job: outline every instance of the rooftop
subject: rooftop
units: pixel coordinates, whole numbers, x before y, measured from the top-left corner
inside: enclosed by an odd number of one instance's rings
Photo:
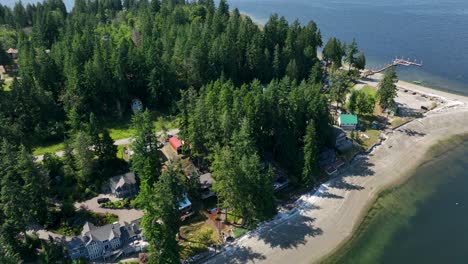
[[[114,190],[121,188],[125,185],[128,184],[136,184],[136,180],[135,175],[133,172],[128,172],[128,173],[121,175],[113,177],[110,179],[111,189]]]
[[[214,182],[213,178],[212,177],[211,173],[207,173],[202,175],[201,175],[199,179],[202,188],[204,188],[211,187],[211,186]]]
[[[183,197],[182,201],[179,204],[179,210],[183,210],[191,206],[192,205],[190,200],[188,198],[186,194],[184,194]]]
[[[344,114],[340,115],[340,123],[345,124],[358,124],[358,120],[357,115],[349,114]]]
[[[339,127],[333,126],[333,133],[335,138],[344,137],[342,136],[346,137],[346,133],[343,129]]]
[[[17,54],[18,53],[17,49],[9,48],[6,52],[9,54]]]
[[[178,137],[174,136],[169,139],[169,141],[170,145],[175,149],[176,149],[180,148],[183,144]]]
[[[85,245],[86,245],[93,241],[109,241],[115,238],[126,237],[132,237],[139,233],[140,233],[139,220],[134,221],[130,223],[125,222],[122,224],[118,223],[118,222],[102,226],[96,226],[91,223],[87,222],[85,224],[82,231],[81,236],[74,237],[68,244],[68,248],[71,249]]]

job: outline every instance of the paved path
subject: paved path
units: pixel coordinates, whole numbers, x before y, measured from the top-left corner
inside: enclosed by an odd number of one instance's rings
[[[26,232],[30,234],[34,232],[37,234],[40,239],[48,240],[49,238],[49,236],[55,239],[66,240],[64,241],[69,241],[73,238],[69,236],[64,236],[60,234],[55,233],[44,229],[40,226],[38,225],[32,225],[34,226],[30,226],[29,230]]]
[[[119,216],[119,222],[130,222],[134,220],[139,219],[143,216],[143,211],[135,209],[109,209],[100,207],[98,203],[97,204],[97,199],[102,198],[108,198],[112,201],[120,200],[111,195],[101,194],[87,201],[81,202],[77,202],[74,204],[77,209],[81,208],[83,206],[89,210],[98,213],[110,213]]]
[[[132,143],[133,139],[134,138],[125,138],[123,139],[119,139],[115,141],[114,140],[114,145],[120,146],[121,145],[128,145]],[[167,131],[168,135],[169,134],[175,135],[179,133],[179,129],[177,128]],[[43,159],[44,155],[37,155],[36,157],[35,155],[36,161],[37,162],[41,162]],[[65,153],[64,151],[58,151],[54,154],[60,157],[63,157]],[[159,137],[162,133],[162,131],[160,131],[155,134]]]

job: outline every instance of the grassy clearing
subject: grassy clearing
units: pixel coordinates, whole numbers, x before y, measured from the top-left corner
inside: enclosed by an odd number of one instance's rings
[[[7,79],[9,80],[5,80],[5,84],[3,88],[4,91],[11,91],[11,86],[13,82],[11,79]]]
[[[105,203],[101,205],[102,208],[117,209],[130,209],[131,207],[131,200],[127,199],[122,199],[124,200],[110,201]]]
[[[122,119],[115,121],[107,121],[102,124],[104,128],[109,130],[111,138],[115,140],[132,137],[135,131],[131,126],[131,116],[127,116]],[[153,113],[153,124],[156,131],[160,131],[164,127],[169,130],[175,128],[177,123],[177,119],[171,116],[165,116],[159,113]]]
[[[356,132],[357,143],[365,150],[367,150],[375,144],[380,140],[380,130],[374,129],[372,129],[372,123],[377,120],[377,116],[371,115],[363,115],[359,116],[359,121],[362,128],[362,132]]]
[[[393,118],[390,124],[390,128],[393,129],[402,125],[412,120],[410,118],[400,117],[393,117]]]
[[[54,153],[64,149],[65,148],[65,144],[62,142],[58,143],[52,143],[49,145],[45,144],[45,145],[37,147],[33,152],[34,155],[43,155],[47,153]]]
[[[236,239],[244,235],[251,230],[248,229],[239,227],[237,227],[233,229],[233,235],[235,239]]]
[[[117,147],[117,155],[116,153],[117,158],[122,159],[124,159],[124,146],[120,145],[118,146]]]
[[[120,120],[110,121],[106,121],[102,123],[103,128],[108,129],[111,137],[114,141],[115,140],[133,137],[134,130],[131,126],[131,116],[126,116]],[[158,112],[153,114],[154,119],[153,123],[155,127],[155,131],[161,131],[163,126],[168,130],[173,129],[177,126],[177,118],[170,116],[164,116]],[[50,142],[38,146],[34,149],[33,154],[36,155],[42,155],[46,153],[54,153],[58,151],[63,150],[65,147],[63,142]],[[118,152],[118,156],[121,157],[124,156]]]
[[[185,260],[200,253],[208,250],[208,246],[218,244],[218,236],[216,230],[208,223],[203,221],[184,226],[181,227],[180,232],[183,238],[180,242],[181,250],[180,252],[182,260]]]
[[[242,222],[242,216],[238,214],[236,214],[232,211],[229,211],[227,214],[227,222],[231,224],[238,225],[240,225]]]
[[[364,132],[359,133],[362,135],[363,134],[367,135],[367,137],[363,136],[360,136],[360,145],[366,150],[368,150],[370,148],[380,140],[380,131],[378,130],[369,129]]]
[[[365,85],[359,90],[369,95],[376,96],[377,93],[377,89],[376,88],[366,84],[367,85]]]

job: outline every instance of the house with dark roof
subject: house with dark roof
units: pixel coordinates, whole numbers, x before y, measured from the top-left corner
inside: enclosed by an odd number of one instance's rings
[[[14,74],[18,72],[19,70],[18,64],[14,63],[13,64],[7,65],[0,65],[0,73],[3,77],[4,74]]]
[[[353,147],[353,141],[347,137],[346,133],[343,129],[334,126],[333,128],[333,132],[335,140],[335,147],[338,151],[343,152],[345,152]]]
[[[103,226],[98,227],[86,221],[80,236],[74,237],[71,241],[67,243],[67,248],[71,259],[73,260],[81,258],[85,258],[91,260],[99,259],[100,258],[107,259],[112,256],[119,254],[123,246],[141,238],[141,231],[139,225],[139,220],[136,220],[130,223],[125,223],[121,224],[117,222]]]
[[[9,48],[6,52],[11,59],[15,59],[18,58],[18,51],[17,49]]]
[[[205,173],[199,177],[200,186],[201,190],[201,199],[206,199],[208,198],[217,195],[211,189],[213,185],[214,181],[214,180],[212,177],[211,173]]]
[[[110,181],[110,187],[111,193],[112,193],[118,198],[130,198],[136,196],[138,193],[138,188],[135,175],[132,171],[123,175],[116,176],[111,178]]]

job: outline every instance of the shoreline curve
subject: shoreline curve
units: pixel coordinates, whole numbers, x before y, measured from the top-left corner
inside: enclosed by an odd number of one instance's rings
[[[445,101],[443,105],[425,114],[423,118],[414,120],[393,131],[389,131],[386,140],[370,154],[352,163],[349,169],[341,175],[321,185],[316,192],[303,195],[297,202],[298,208],[297,212],[290,214],[281,214],[274,220],[265,224],[227,247],[225,251],[210,259],[205,263],[305,263],[318,262],[329,256],[350,240],[371,206],[381,192],[390,187],[397,185],[409,177],[414,170],[422,164],[431,147],[441,140],[454,136],[468,133],[468,98],[460,95],[452,94],[400,81],[397,85],[400,89],[407,89],[423,94],[439,97]],[[378,78],[365,81],[370,83],[377,82]]]

